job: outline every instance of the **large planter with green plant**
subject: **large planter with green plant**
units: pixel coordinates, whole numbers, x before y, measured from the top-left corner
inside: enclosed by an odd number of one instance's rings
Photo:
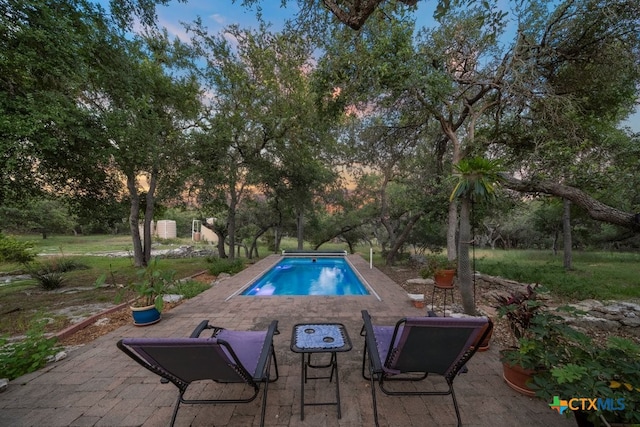
[[[137,271],[137,280],[129,282],[127,285],[123,286],[117,296],[116,301],[129,300],[134,324],[140,326],[146,326],[156,323],[161,319],[161,315],[164,305],[163,296],[169,292],[171,288],[175,286],[176,282],[174,277],[176,272],[172,270],[162,270],[158,268],[157,259],[155,258],[148,266]],[[103,274],[96,282],[96,286],[101,286],[106,280],[107,275]]]
[[[168,293],[170,287],[175,286],[175,271],[158,269],[156,258],[153,262],[146,267],[137,271],[138,280],[130,284],[130,290],[134,293],[135,297],[131,306],[133,320],[135,325],[140,326],[150,325],[158,322],[161,318],[161,313],[164,306],[163,296]]]
[[[154,324],[161,320],[161,312],[153,304],[148,306],[140,307],[132,306],[130,307],[134,324],[137,326],[146,326]]]
[[[512,364],[504,359],[504,356],[500,355],[503,359],[503,379],[509,387],[521,394],[531,397],[535,396],[535,391],[528,386],[533,380],[533,375],[537,371],[523,368],[520,364],[516,363]]]
[[[537,375],[545,372],[571,358],[572,354],[570,350],[574,344],[584,336],[567,325],[563,318],[548,310],[544,304],[537,299],[537,293],[534,287],[528,286],[525,292],[517,292],[510,295],[497,297],[498,304],[497,308],[499,317],[505,319],[512,336],[513,341],[510,347],[503,349],[500,353],[503,364],[503,377],[506,383],[513,389],[528,396],[533,396],[536,390],[532,386],[533,378]]]
[[[517,339],[517,346],[501,351],[502,361],[511,366],[518,365],[528,370],[534,370],[532,379],[526,383],[528,389],[535,391],[535,395],[550,403],[556,402],[559,411],[567,416],[575,416],[576,421],[590,423],[595,426],[640,425],[640,345],[628,339],[610,336],[605,344],[601,344],[568,325],[566,320],[552,312],[536,298],[536,291],[529,286],[526,293],[514,294],[509,297],[499,297],[498,314],[507,320],[512,333]],[[556,310],[563,310],[575,316],[580,313],[567,307],[562,307]]]

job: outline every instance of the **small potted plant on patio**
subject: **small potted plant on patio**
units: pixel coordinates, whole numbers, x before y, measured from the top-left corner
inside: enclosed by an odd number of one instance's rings
[[[446,256],[434,255],[427,258],[426,265],[421,271],[421,275],[424,279],[433,277],[435,284],[440,287],[452,287],[457,267],[457,260],[449,260]]]

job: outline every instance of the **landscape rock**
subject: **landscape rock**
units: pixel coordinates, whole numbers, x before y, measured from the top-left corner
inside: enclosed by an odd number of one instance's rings
[[[640,318],[636,317],[627,317],[620,319],[620,323],[625,326],[632,328],[636,328],[640,327]]]
[[[104,317],[99,319],[93,324],[96,326],[103,326],[109,323],[109,321],[110,321],[108,317]]]
[[[413,301],[424,301],[424,294],[408,294],[408,297]]]
[[[593,299],[587,299],[567,305],[579,311],[575,315],[560,311],[556,313],[565,319],[568,323],[581,329],[587,329],[605,334],[612,332],[640,337],[640,305],[636,300],[630,301],[601,301]],[[490,303],[496,301],[497,297],[506,296],[514,292],[523,292],[527,285],[496,277],[480,274],[475,277],[484,284],[491,284],[492,288],[484,291],[482,296],[484,300]],[[414,285],[414,293],[418,286],[433,285],[432,279],[411,278],[404,281],[406,285]],[[539,294],[537,298],[552,307],[557,305],[550,294]],[[495,318],[497,314],[494,306],[490,307],[484,305],[482,311]],[[462,307],[457,304],[453,304],[453,312],[462,312]],[[410,290],[411,286],[407,286]]]
[[[421,278],[415,278],[413,279],[408,279],[405,283],[412,285],[420,285],[433,286],[434,284],[434,280],[429,278],[425,279]]]
[[[8,388],[9,380],[5,378],[1,378],[0,381],[0,392],[3,392]]]
[[[163,296],[163,301],[166,302],[173,303],[181,301],[183,298],[183,296],[178,294],[166,294],[164,295]]]
[[[68,354],[66,351],[61,351],[52,356],[50,356],[46,361],[50,363],[57,362],[66,358],[67,358]]]
[[[608,331],[614,331],[620,328],[621,324],[616,321],[590,315],[586,315],[575,318],[569,318],[567,323],[574,325],[578,327],[586,328],[597,329]]]

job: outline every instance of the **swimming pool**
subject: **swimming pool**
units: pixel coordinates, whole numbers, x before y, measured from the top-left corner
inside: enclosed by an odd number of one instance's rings
[[[249,296],[297,296],[320,295],[328,296],[351,295],[369,295],[370,293],[358,277],[345,258],[341,257],[297,257],[285,257],[243,291],[240,295]]]

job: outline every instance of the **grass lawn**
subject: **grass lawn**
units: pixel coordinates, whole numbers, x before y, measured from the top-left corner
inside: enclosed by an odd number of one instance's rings
[[[97,278],[105,272],[110,276],[107,282],[122,284],[137,279],[137,269],[133,265],[132,256],[118,257],[105,256],[110,252],[132,252],[132,245],[130,236],[54,236],[44,239],[36,235],[17,237],[21,240],[32,242],[35,250],[39,255],[31,267],[37,268],[71,261],[80,268],[63,273],[63,284],[60,289],[49,291],[43,290],[35,279],[17,280],[8,284],[0,278],[0,335],[9,335],[22,334],[27,330],[32,319],[39,317],[47,317],[49,323],[46,329],[51,332],[58,331],[69,325],[70,321],[64,311],[70,307],[78,307],[91,304],[114,305],[117,300],[117,290],[112,287],[96,288],[94,284]],[[176,271],[176,278],[185,278],[209,269],[206,258],[186,258],[184,259],[159,259],[158,264],[162,268]],[[185,239],[175,239],[154,244],[154,249],[168,249],[194,243]],[[24,266],[18,264],[0,263],[0,276],[12,273],[23,273],[27,272]],[[83,255],[89,253],[98,255]]]
[[[503,277],[525,283],[541,283],[555,295],[567,299],[583,299],[592,298],[600,300],[640,300],[640,253],[606,252],[573,252],[573,269],[568,271],[563,268],[562,254],[555,255],[550,251],[525,251],[481,250],[476,252],[476,269],[485,274]]]

